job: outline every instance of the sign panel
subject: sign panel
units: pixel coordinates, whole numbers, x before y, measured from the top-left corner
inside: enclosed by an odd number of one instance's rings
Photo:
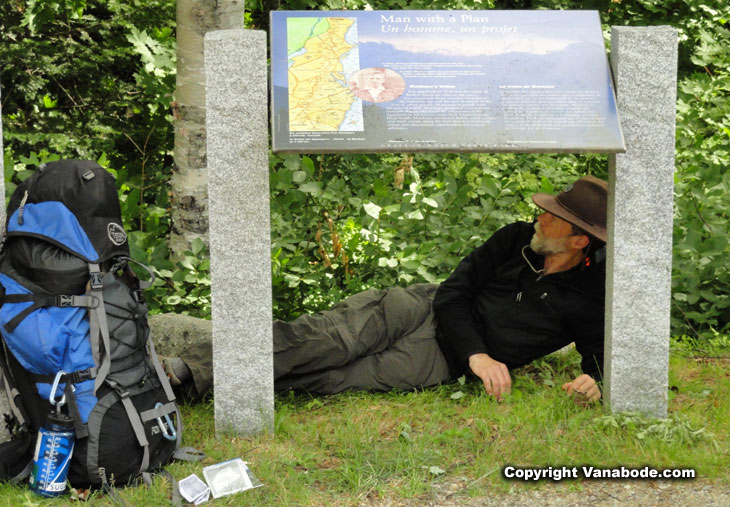
[[[624,147],[598,13],[594,11],[273,11],[271,15],[272,118],[273,149],[277,152],[400,152],[408,151],[623,152]]]

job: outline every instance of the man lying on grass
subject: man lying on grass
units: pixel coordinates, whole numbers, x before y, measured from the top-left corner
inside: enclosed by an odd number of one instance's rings
[[[276,391],[303,390],[328,395],[346,390],[408,390],[449,382],[471,372],[482,380],[487,393],[499,400],[511,391],[510,371],[574,342],[581,357],[583,374],[561,387],[580,402],[600,400],[601,393],[596,381],[601,375],[603,360],[606,219],[607,183],[586,175],[567,187],[557,197],[536,193],[532,200],[544,211],[534,224],[519,222],[501,228],[486,242],[463,259],[449,278],[441,284],[416,284],[407,288],[373,289],[351,296],[328,311],[302,316],[292,322],[274,321],[274,371]],[[165,358],[164,365],[174,385],[190,384],[200,396],[212,388],[211,343],[188,347],[179,358]]]

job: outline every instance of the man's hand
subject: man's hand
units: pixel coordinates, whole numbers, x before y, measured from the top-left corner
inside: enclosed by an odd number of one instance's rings
[[[469,366],[473,373],[479,377],[483,382],[487,393],[495,397],[499,401],[503,394],[509,394],[511,390],[511,378],[506,365],[493,359],[485,353],[471,355],[469,358]]]
[[[586,404],[590,402],[597,402],[601,397],[601,393],[597,384],[593,378],[586,374],[582,374],[571,382],[565,383],[561,388],[570,395],[574,397],[574,401],[579,404]]]

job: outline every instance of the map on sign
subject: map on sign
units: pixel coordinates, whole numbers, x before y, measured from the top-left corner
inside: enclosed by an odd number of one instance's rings
[[[364,131],[364,126],[361,104],[348,88],[346,78],[359,70],[359,56],[357,50],[357,18],[313,17],[293,17],[287,19],[287,50],[290,63],[288,71],[289,125],[291,131],[335,132],[340,131]]]
[[[273,150],[279,152],[333,152],[476,151],[621,152],[624,148],[598,14],[594,11],[275,11],[271,13],[272,106]]]

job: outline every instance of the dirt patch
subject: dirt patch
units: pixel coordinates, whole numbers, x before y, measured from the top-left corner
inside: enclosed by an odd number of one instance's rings
[[[730,487],[703,481],[663,482],[615,481],[609,482],[583,481],[580,486],[581,491],[569,490],[568,484],[551,484],[539,489],[527,491],[518,491],[514,494],[493,498],[486,497],[468,500],[468,502],[454,505],[491,505],[514,506],[520,505],[571,506],[587,505],[608,506],[629,505],[638,506],[687,505],[720,506],[730,505]]]
[[[701,364],[707,365],[720,366],[724,367],[730,365],[730,357],[724,356],[719,356],[717,357],[694,357],[693,359],[696,363]]]
[[[365,502],[360,505],[396,507],[436,506],[443,507],[470,506],[495,506],[506,507],[530,505],[553,506],[613,506],[630,505],[634,507],[642,507],[672,505],[695,505],[724,507],[730,505],[730,486],[703,480],[679,481],[583,481],[579,483],[550,483],[538,488],[533,488],[516,483],[511,493],[502,493],[477,497],[468,497],[464,492],[469,483],[465,478],[454,478],[453,480],[434,485],[433,493],[427,498],[391,501],[383,499]]]

